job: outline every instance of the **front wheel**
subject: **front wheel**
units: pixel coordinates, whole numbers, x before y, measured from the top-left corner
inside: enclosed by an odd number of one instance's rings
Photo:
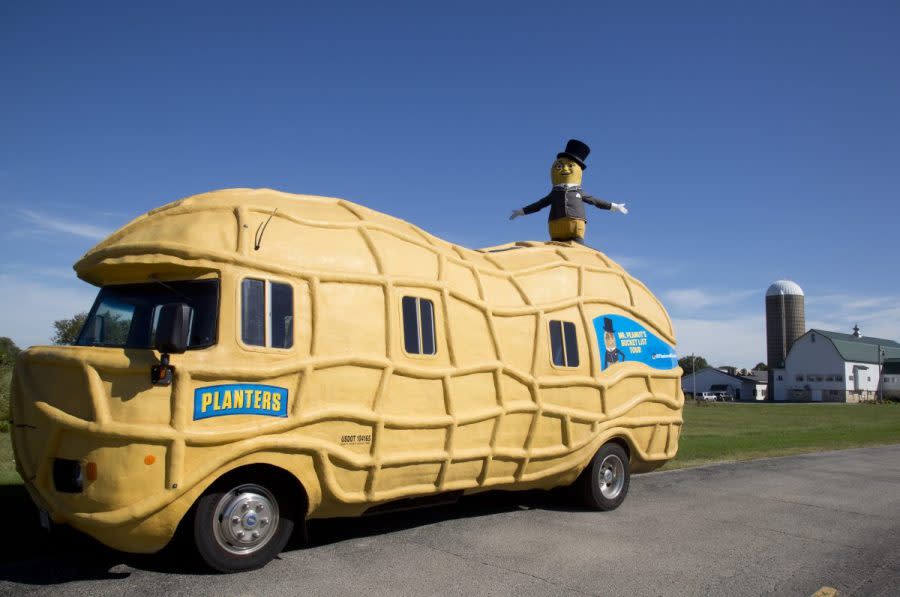
[[[290,537],[294,527],[295,509],[284,497],[285,493],[272,484],[244,483],[230,483],[215,487],[203,495],[198,502],[194,524],[194,538],[198,552],[207,565],[220,572],[237,572],[262,567],[277,555],[283,549]]]
[[[587,507],[607,511],[617,508],[624,500],[628,491],[630,480],[629,464],[628,457],[625,451],[618,443],[606,443],[596,454],[576,482],[576,489],[582,501]]]

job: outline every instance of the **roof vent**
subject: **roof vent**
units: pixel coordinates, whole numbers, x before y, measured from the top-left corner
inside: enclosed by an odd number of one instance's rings
[[[860,329],[858,325],[859,324],[855,324],[853,330],[853,334],[851,335],[855,338],[861,338]]]

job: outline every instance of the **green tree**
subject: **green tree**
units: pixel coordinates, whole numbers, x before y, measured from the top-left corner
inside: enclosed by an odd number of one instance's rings
[[[57,345],[74,344],[77,340],[79,334],[87,316],[86,312],[76,314],[73,318],[54,321],[53,325],[56,330],[52,338],[52,342]]]
[[[16,356],[21,352],[14,342],[9,337],[0,337],[0,432],[4,432],[8,431],[8,421],[10,417],[10,391],[12,372]]]
[[[10,366],[14,363],[15,359],[21,351],[14,341],[7,337],[0,337],[0,367]]]
[[[767,371],[768,369],[767,365],[764,362],[760,362],[755,365],[753,369],[759,371]]]
[[[709,366],[707,360],[701,356],[695,355],[689,355],[679,359],[678,363],[685,375],[693,373],[695,365],[698,371]]]

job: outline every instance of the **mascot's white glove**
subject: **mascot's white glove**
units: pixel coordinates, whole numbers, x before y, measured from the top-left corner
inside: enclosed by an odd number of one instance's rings
[[[525,215],[523,210],[522,209],[513,210],[509,218],[511,220],[515,219],[517,217]]]
[[[621,204],[613,203],[611,205],[611,211],[617,211],[622,213],[623,214],[628,214],[628,210],[626,208],[624,203]]]

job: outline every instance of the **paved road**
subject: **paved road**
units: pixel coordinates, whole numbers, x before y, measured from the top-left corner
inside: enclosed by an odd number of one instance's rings
[[[196,573],[173,553],[155,556],[131,556],[112,552],[81,536],[65,535],[51,542],[27,532],[31,540],[0,560],[0,594],[33,595],[128,595],[132,594],[205,595],[517,595],[811,595],[823,586],[836,587],[842,595],[900,595],[900,445],[721,465],[634,477],[629,497],[618,511],[601,513],[579,510],[556,494],[492,494],[467,498],[453,506],[362,519],[318,522],[310,527],[312,547],[294,546],[261,571],[225,576]],[[14,521],[25,516],[24,508],[7,496],[3,549],[7,552],[23,529]]]

